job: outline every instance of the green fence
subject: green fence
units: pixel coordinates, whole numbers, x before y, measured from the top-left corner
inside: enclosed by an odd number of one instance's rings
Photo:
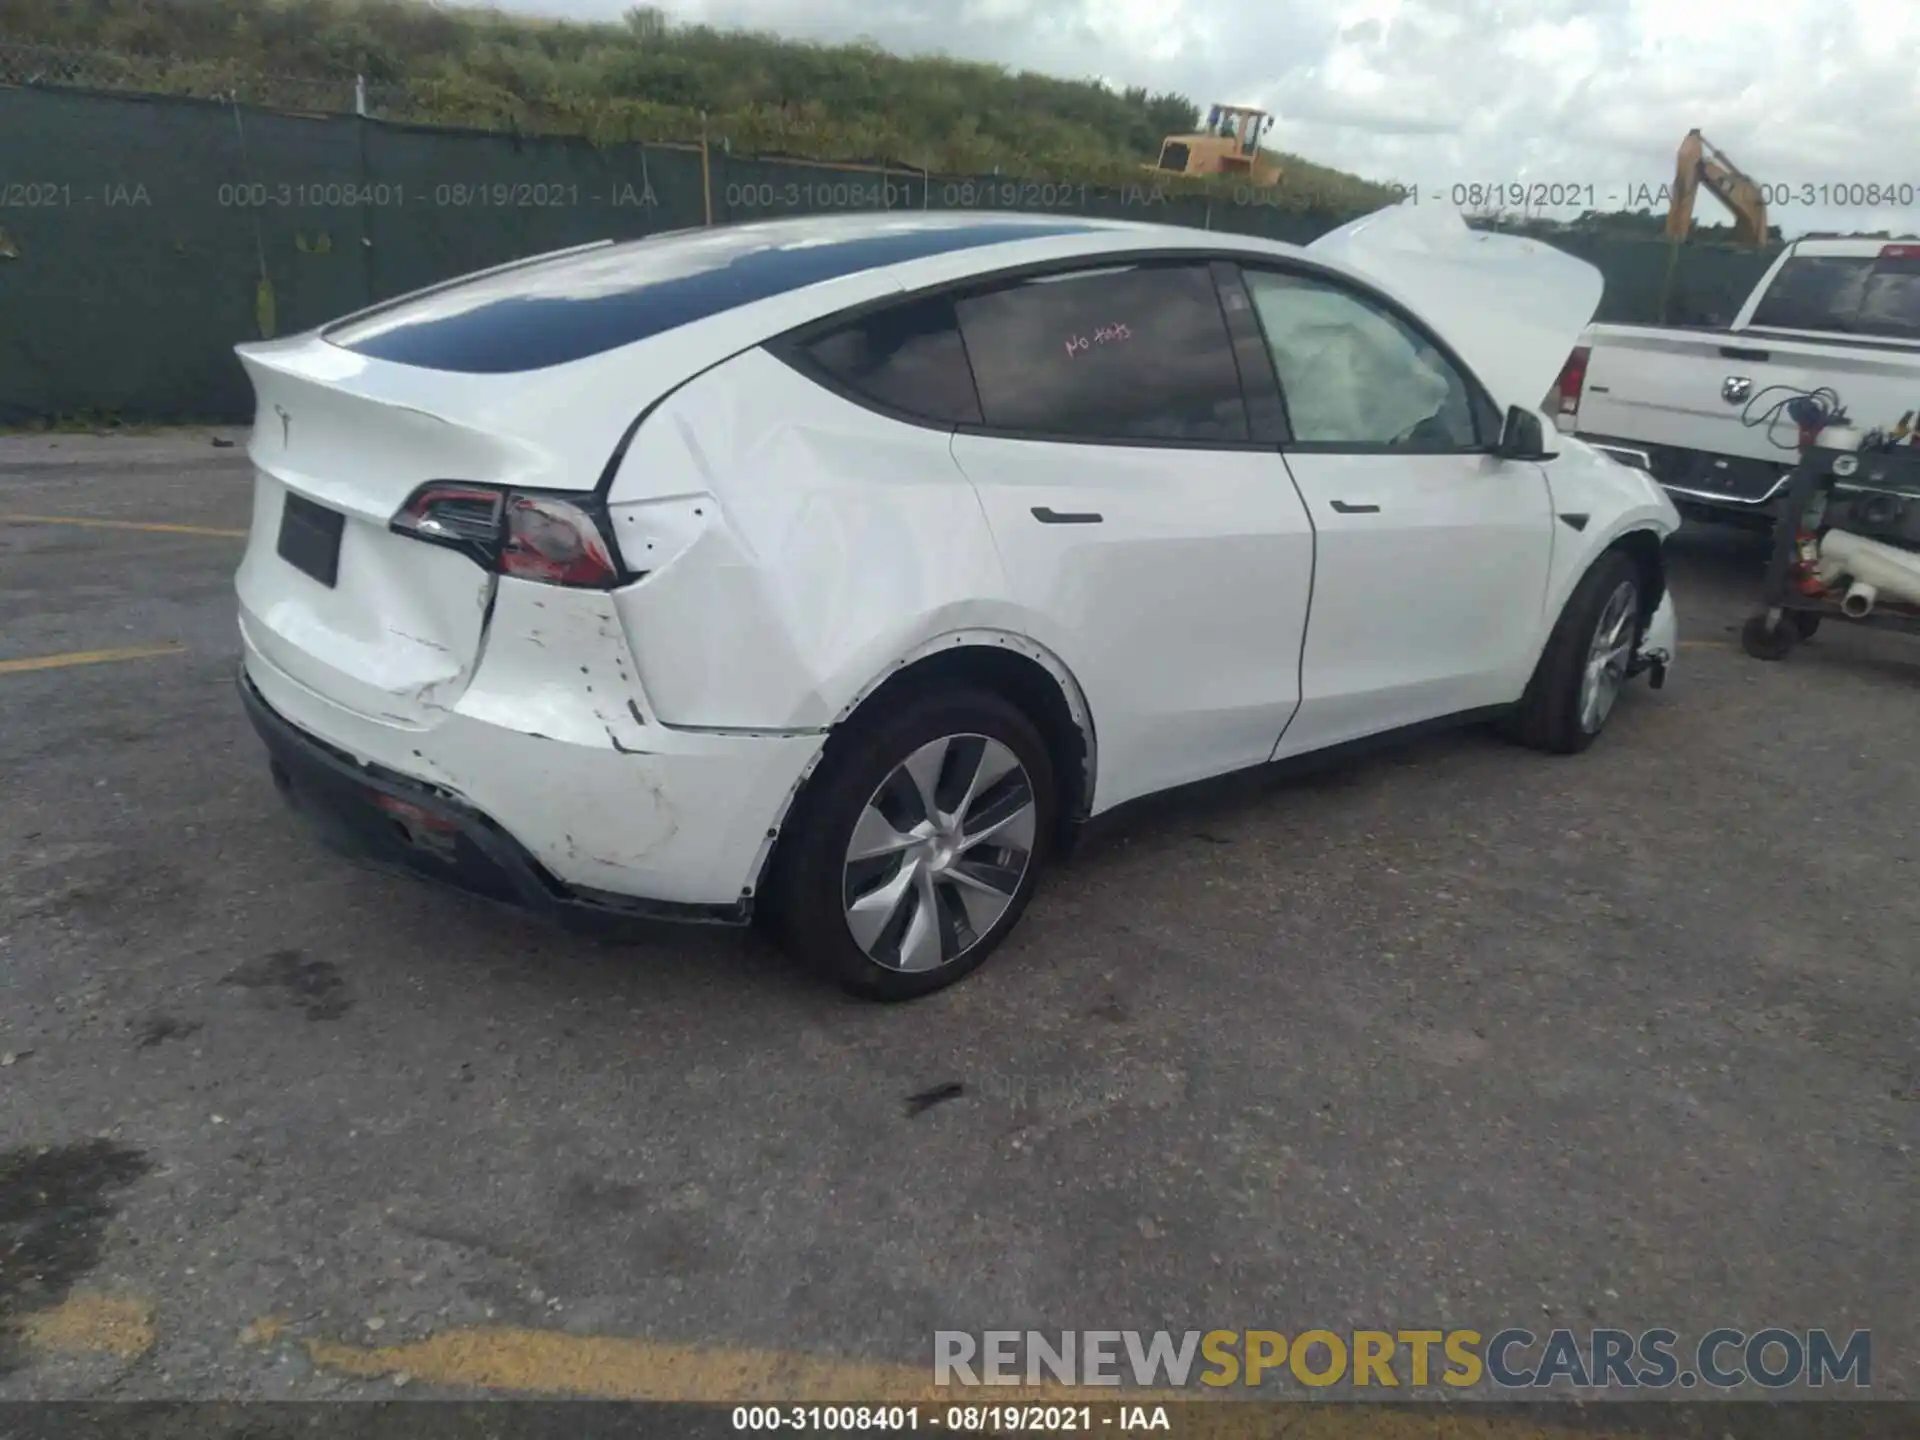
[[[1170,195],[1150,183],[1119,189],[740,157],[681,146],[595,145],[583,139],[519,137],[408,126],[344,115],[299,115],[205,101],[30,88],[0,88],[0,425],[92,413],[142,421],[249,419],[252,399],[231,348],[238,342],[307,328],[380,299],[505,260],[593,240],[787,215],[885,209],[1017,209],[1132,217],[1305,242],[1350,217],[1291,212],[1244,192],[1210,199]],[[1668,284],[1668,248],[1659,242],[1566,232],[1553,241],[1598,265],[1608,280],[1601,319],[1656,322]],[[1687,246],[1673,278],[1670,319],[1729,318],[1772,256]]]

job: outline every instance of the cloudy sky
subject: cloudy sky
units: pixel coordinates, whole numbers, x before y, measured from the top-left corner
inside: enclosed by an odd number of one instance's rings
[[[1446,195],[1456,183],[1555,185],[1602,210],[1632,205],[1671,180],[1675,146],[1695,126],[1758,180],[1800,191],[1769,217],[1790,235],[1812,228],[1920,232],[1920,0],[663,0],[674,18],[743,25],[826,41],[868,37],[897,52],[937,51],[1055,73],[1179,91],[1196,100],[1260,104],[1278,117],[1269,143],[1328,165]],[[618,18],[631,0],[507,0],[507,7],[584,18]],[[1892,201],[1836,206],[1835,185],[1890,188]],[[1704,194],[1697,213],[1702,222],[1726,218]]]

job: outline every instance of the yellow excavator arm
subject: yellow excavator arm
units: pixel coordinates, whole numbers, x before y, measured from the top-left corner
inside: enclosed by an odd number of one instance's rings
[[[1669,239],[1677,243],[1685,241],[1691,233],[1698,189],[1704,185],[1735,217],[1738,242],[1763,247],[1769,239],[1767,208],[1760,186],[1694,128],[1680,145],[1676,161],[1676,173],[1666,228]]]

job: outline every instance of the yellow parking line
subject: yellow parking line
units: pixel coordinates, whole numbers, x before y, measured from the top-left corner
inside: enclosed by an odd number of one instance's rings
[[[1283,1430],[1293,1440],[1625,1440],[1613,1429],[1579,1428],[1497,1413],[1474,1414],[1470,1406],[1315,1405],[1237,1402],[1222,1392],[1057,1386],[936,1387],[923,1368],[792,1353],[667,1344],[629,1337],[504,1328],[447,1331],[420,1341],[373,1348],[309,1338],[304,1347],[317,1367],[354,1378],[417,1381],[450,1388],[557,1397],[763,1405],[815,1403],[925,1406],[929,1423],[939,1427],[946,1407],[1043,1403],[1099,1406],[1181,1404],[1177,1432],[1219,1440],[1265,1440]],[[152,1350],[159,1334],[150,1301],[88,1294],[23,1318],[19,1328],[31,1349],[49,1354],[108,1354],[131,1360]],[[283,1339],[288,1322],[270,1315],[250,1323],[238,1336],[242,1347],[270,1349]]]
[[[366,1379],[404,1373],[417,1380],[449,1386],[597,1399],[719,1402],[934,1398],[928,1373],[896,1365],[851,1363],[822,1357],[663,1344],[637,1338],[506,1328],[448,1330],[412,1343],[369,1348],[312,1338],[305,1343],[310,1359],[321,1368]]]
[[[372,1347],[311,1338],[304,1343],[309,1357],[319,1368],[361,1379],[396,1377],[452,1388],[585,1399],[775,1405],[808,1403],[913,1404],[932,1407],[1032,1403],[1116,1405],[1188,1402],[1180,1426],[1211,1437],[1265,1436],[1276,1433],[1275,1406],[1237,1403],[1217,1391],[1053,1386],[937,1387],[925,1368],[783,1352],[675,1345],[631,1337],[506,1328],[448,1330],[418,1341]],[[1505,1416],[1461,1414],[1457,1406],[1387,1412],[1371,1406],[1325,1407],[1288,1406],[1287,1434],[1322,1440],[1615,1440],[1614,1432],[1580,1431]],[[255,1344],[271,1344],[281,1332],[278,1321],[261,1321],[248,1328]]]
[[[105,1353],[132,1360],[152,1349],[157,1338],[153,1306],[146,1300],[93,1294],[76,1294],[53,1308],[24,1316],[18,1327],[29,1345],[40,1350],[78,1354]]]
[[[186,647],[176,642],[165,645],[84,651],[0,661],[0,675],[124,661],[185,653]]]
[[[84,517],[69,517],[14,514],[0,514],[0,523],[31,525],[63,525],[76,527],[194,535],[224,538],[247,538],[248,531],[167,523],[119,521]]]

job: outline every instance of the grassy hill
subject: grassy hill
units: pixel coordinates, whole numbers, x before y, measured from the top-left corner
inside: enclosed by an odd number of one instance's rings
[[[949,174],[990,172],[1108,184],[1139,184],[1164,135],[1192,129],[1199,109],[1188,97],[1067,80],[943,57],[898,57],[868,45],[826,46],[789,41],[773,35],[677,24],[654,6],[630,10],[623,23],[556,22],[491,10],[439,7],[412,0],[0,0],[0,35],[16,40],[120,54],[121,83],[173,93],[223,94],[245,77],[363,75],[380,90],[384,114],[438,123],[586,135],[602,141],[698,139],[702,124],[740,153],[783,153],[838,160],[893,160]],[[1367,209],[1391,198],[1383,188],[1285,154],[1275,156],[1289,173],[1280,202],[1303,209]]]

